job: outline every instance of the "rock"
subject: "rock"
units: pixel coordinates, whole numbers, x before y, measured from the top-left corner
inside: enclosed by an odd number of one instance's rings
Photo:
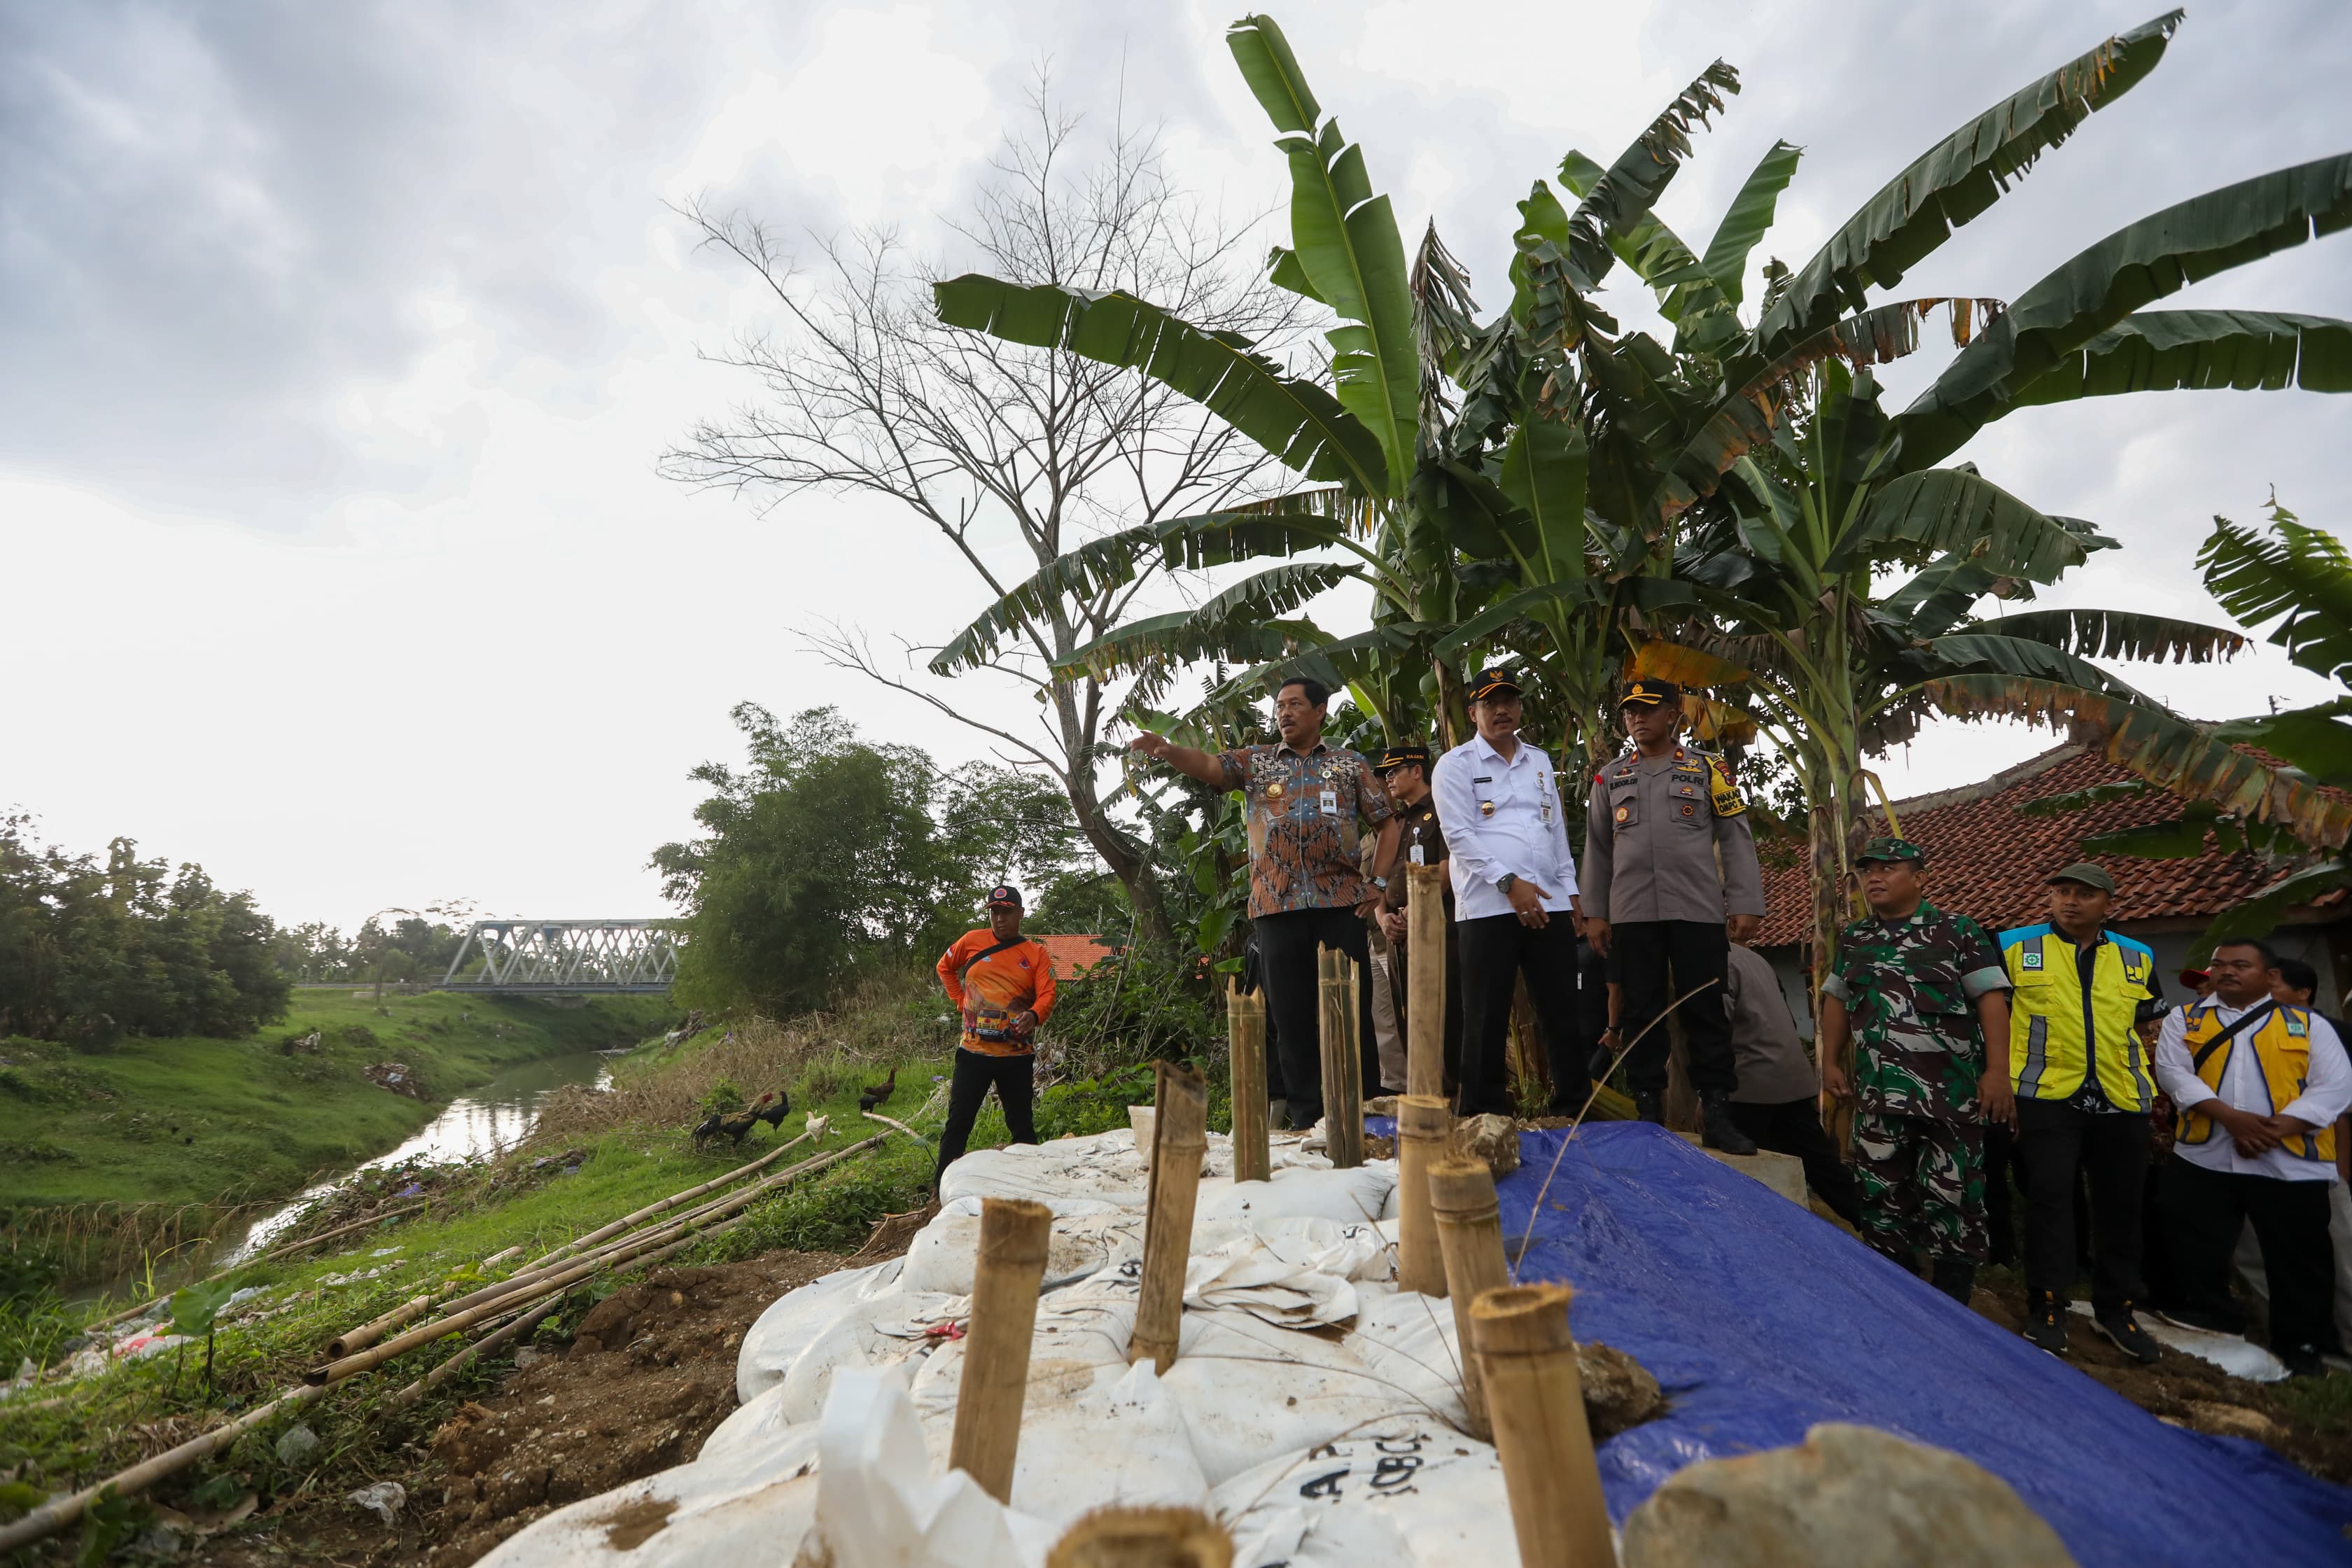
[[[1811,1428],[1803,1446],[1688,1466],[1671,1478],[1624,1522],[1622,1559],[1625,1568],[1677,1568],[1698,1563],[1716,1568],[1773,1568],[1790,1563],[1837,1563],[1842,1568],[1902,1568],[1930,1562],[1948,1568],[2070,1568],[2074,1561],[2054,1531],[2022,1502],[2006,1483],[1962,1457],[1867,1427],[1826,1423]]]
[[[1485,1160],[1497,1182],[1518,1167],[1520,1161],[1520,1149],[1517,1129],[1509,1118],[1491,1113],[1465,1119],[1455,1124],[1448,1152],[1470,1154]]]
[[[1629,1354],[1598,1341],[1577,1344],[1580,1381],[1592,1440],[1597,1443],[1665,1414],[1666,1403],[1655,1378]]]
[[[275,1453],[279,1462],[290,1467],[299,1465],[320,1447],[320,1439],[307,1424],[297,1424],[280,1436],[275,1446]]]
[[[406,1500],[405,1489],[398,1482],[386,1480],[371,1484],[348,1494],[348,1500],[361,1509],[374,1513],[386,1527],[394,1526]]]
[[[2272,1418],[2252,1408],[2218,1402],[2187,1401],[2186,1409],[2194,1429],[2211,1435],[2246,1438],[2260,1442],[2273,1442],[2285,1437],[2285,1431]]]

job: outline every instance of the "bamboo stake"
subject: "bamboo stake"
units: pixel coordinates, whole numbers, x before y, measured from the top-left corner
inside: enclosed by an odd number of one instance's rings
[[[1444,896],[1449,877],[1442,868],[1414,865],[1405,868],[1408,887],[1406,950],[1408,965],[1407,1089],[1415,1096],[1443,1096],[1446,973]]]
[[[537,1270],[570,1253],[592,1247],[636,1225],[760,1171],[812,1135],[806,1130],[800,1136],[730,1172],[639,1209],[593,1231],[561,1245],[530,1262],[527,1269]]]
[[[1471,1436],[1491,1441],[1492,1427],[1475,1348],[1470,1308],[1481,1295],[1509,1284],[1499,1224],[1498,1203],[1491,1170],[1482,1158],[1457,1155],[1436,1161],[1428,1171],[1428,1188],[1434,1226],[1440,1244],[1460,1349],[1464,1400]]]
[[[694,1237],[685,1234],[691,1221],[682,1220],[654,1230],[619,1248],[608,1248],[572,1266],[536,1277],[517,1277],[473,1305],[418,1327],[357,1353],[334,1360],[304,1374],[312,1385],[336,1381],[421,1344],[446,1336],[558,1289],[566,1288],[606,1267],[635,1258],[677,1236],[676,1246]],[[795,1165],[790,1172],[757,1184],[730,1199],[718,1214],[748,1206],[773,1184],[833,1163],[880,1143],[884,1136],[877,1134],[858,1143]]]
[[[1266,1089],[1265,1004],[1261,994],[1243,993],[1229,981],[1228,998],[1230,1086],[1232,1101],[1234,1179],[1237,1182],[1270,1180],[1270,1155],[1268,1142],[1269,1110]]]
[[[1360,1080],[1358,965],[1344,952],[1325,947],[1320,950],[1321,991],[1320,1050],[1323,1072],[1326,1152],[1335,1168],[1356,1168],[1364,1162]]]
[[[1432,1205],[1428,1169],[1442,1158],[1453,1122],[1446,1101],[1440,1096],[1408,1094],[1398,1099],[1395,1149],[1398,1164],[1399,1217],[1398,1289],[1440,1298],[1448,1294],[1448,1281]]]
[[[429,1198],[390,1211],[349,1223],[290,1244],[259,1252],[194,1283],[208,1284],[267,1261],[275,1261],[328,1240],[421,1210],[429,1205]],[[154,1297],[82,1326],[85,1332],[108,1326],[152,1310],[167,1297]]]
[[[1146,1233],[1137,1310],[1127,1357],[1130,1364],[1150,1355],[1159,1374],[1165,1376],[1179,1351],[1184,1279],[1205,1137],[1205,1081],[1198,1071],[1163,1061],[1155,1063],[1156,1092],[1153,1147],[1147,1194]]]
[[[982,1201],[974,1283],[951,1438],[949,1468],[964,1470],[996,1501],[1010,1504],[1038,1300],[1051,1237],[1052,1212],[1046,1205],[1026,1200],[987,1198]]]
[[[1522,1564],[1528,1568],[1613,1568],[1616,1557],[1582,1400],[1577,1357],[1567,1312],[1574,1292],[1563,1284],[1543,1284],[1487,1290],[1472,1304],[1472,1325]]]
[[[650,1266],[689,1246],[726,1232],[751,1217],[741,1214],[722,1223],[682,1237],[653,1251],[587,1260],[530,1289],[520,1301],[509,1298],[435,1323],[307,1374],[305,1382],[243,1416],[78,1492],[55,1500],[0,1529],[0,1552],[14,1550],[71,1524],[101,1494],[131,1495],[224,1448],[278,1413],[317,1400],[338,1384],[375,1366],[426,1337],[439,1337],[505,1315],[541,1296],[559,1298],[578,1279],[626,1261]],[[813,1170],[882,1142],[878,1135],[794,1168],[795,1172]]]
[[[1046,1568],[1231,1568],[1234,1551],[1228,1532],[1212,1518],[1197,1510],[1177,1507],[1110,1507],[1096,1510],[1078,1520],[1055,1545],[1046,1560]]]

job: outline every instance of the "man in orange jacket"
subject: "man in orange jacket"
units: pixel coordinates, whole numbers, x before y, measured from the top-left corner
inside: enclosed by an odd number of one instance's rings
[[[990,926],[969,931],[954,942],[935,966],[949,997],[961,1012],[963,1028],[951,1079],[948,1119],[942,1133],[934,1183],[962,1152],[989,1087],[994,1086],[1014,1143],[1034,1143],[1034,1034],[1055,1005],[1055,984],[1048,956],[1043,945],[1020,934],[1024,905],[1017,889],[999,885],[985,900]]]

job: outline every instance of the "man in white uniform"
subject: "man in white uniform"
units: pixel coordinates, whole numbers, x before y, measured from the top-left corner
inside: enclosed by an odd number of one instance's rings
[[[1476,736],[1441,757],[1435,773],[1436,816],[1444,826],[1462,975],[1464,1016],[1460,1112],[1514,1114],[1505,1047],[1516,979],[1523,974],[1542,1032],[1553,1082],[1549,1115],[1575,1115],[1591,1092],[1587,1066],[1576,1046],[1577,885],[1558,774],[1544,752],[1520,740],[1521,692],[1513,670],[1494,667],[1480,672],[1469,690]]]
[[[2322,1354],[2339,1349],[2332,1319],[2334,1251],[2329,1234],[2328,1184],[2336,1179],[2335,1124],[2352,1103],[2352,1063],[2331,1025],[2305,1008],[2280,1005],[2271,994],[2278,978],[2276,954],[2263,942],[2238,940],[2217,948],[2211,964],[2212,995],[2166,1017],[2156,1055],[2157,1077],[2179,1112],[2179,1129],[2164,1176],[2160,1210],[2182,1304],[2161,1314],[2187,1327],[2237,1333],[2244,1325],[2227,1290],[2228,1264],[2242,1225],[2250,1220],[2261,1246],[2271,1294],[2271,1347],[2294,1375],[2322,1375]]]

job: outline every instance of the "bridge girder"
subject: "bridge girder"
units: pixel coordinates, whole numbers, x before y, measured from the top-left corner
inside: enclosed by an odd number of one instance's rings
[[[674,920],[485,920],[470,926],[438,989],[446,991],[528,994],[665,994],[675,978],[680,923]],[[459,978],[476,964],[480,972]]]

